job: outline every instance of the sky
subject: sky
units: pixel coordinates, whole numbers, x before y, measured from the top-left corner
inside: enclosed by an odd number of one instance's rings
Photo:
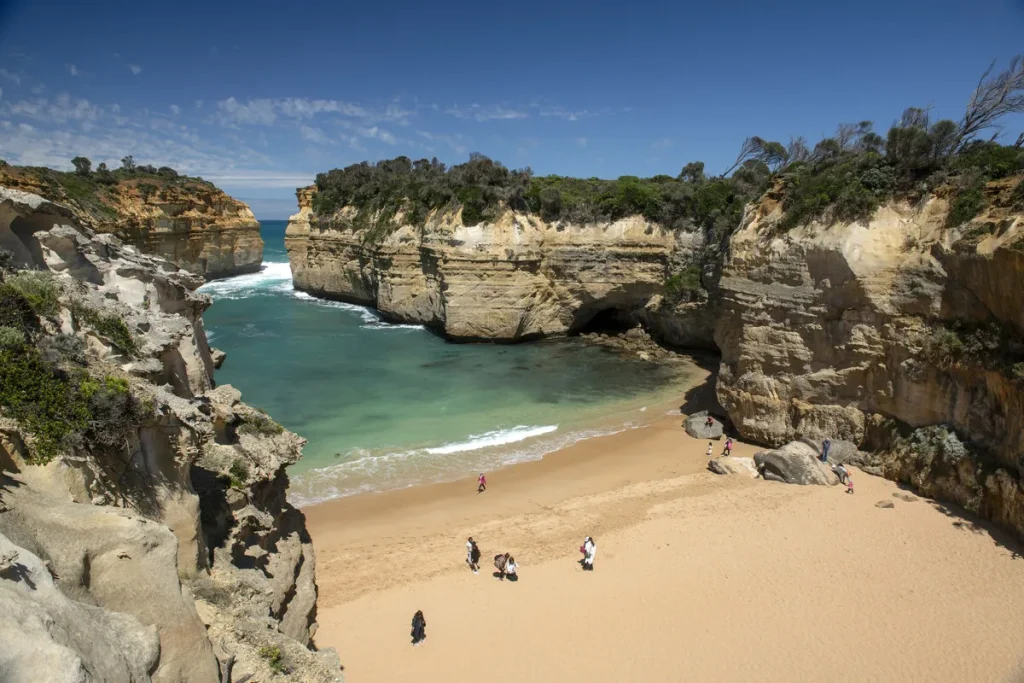
[[[994,59],[1000,68],[1024,49],[1024,0],[868,0],[841,4],[820,1],[700,3],[636,0],[632,2],[525,0],[516,3],[416,1],[192,2],[0,0],[0,157],[12,163],[71,169],[70,159],[80,154],[116,168],[122,156],[207,178],[251,206],[259,219],[283,219],[296,210],[294,188],[312,183],[316,173],[365,160],[436,157],[452,165],[479,151],[514,168],[531,167],[535,173],[606,177],[676,174],[687,161],[703,160],[711,173],[725,171],[748,135],[780,140],[803,134],[812,144],[843,122],[873,120],[882,134],[907,106],[931,107],[933,118],[959,118],[979,76]],[[1024,116],[1006,122],[1010,143],[1024,130]]]

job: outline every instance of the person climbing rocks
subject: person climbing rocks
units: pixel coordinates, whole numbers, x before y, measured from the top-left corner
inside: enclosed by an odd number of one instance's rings
[[[849,472],[843,463],[832,467],[832,470],[839,476],[840,483],[845,484],[847,488],[846,492],[851,494],[854,492],[853,489],[852,479]]]
[[[478,493],[483,493],[486,489],[486,478],[484,473],[480,473],[478,477]]]
[[[733,446],[733,442],[731,437],[727,437],[724,447],[723,452],[723,456],[727,456],[731,455],[731,451]]]
[[[714,419],[709,414],[706,419],[705,426],[710,428],[714,426]]]
[[[417,611],[412,620],[412,629],[411,633],[412,639],[412,644],[417,647],[425,638],[425,630],[426,622],[422,611]]]
[[[587,536],[583,544],[580,549],[584,556],[584,557],[581,561],[582,568],[587,571],[592,571],[593,569],[594,558],[596,554],[596,544],[591,536]]]
[[[821,455],[820,459],[823,463],[828,461],[828,454],[830,449],[831,443],[830,439],[826,438],[823,442]]]
[[[477,574],[479,570],[480,551],[476,543],[472,537],[469,537],[466,544],[467,550],[467,560],[466,560],[474,574]]]
[[[517,569],[518,571],[518,566],[515,560],[510,554],[506,554],[505,576],[511,581],[514,582],[518,580]]]
[[[494,565],[497,570],[496,575],[499,580],[504,580],[506,572],[506,567],[508,556],[507,552],[504,554],[499,554],[494,556]]]
[[[709,442],[708,447],[706,453],[706,455],[709,459],[713,457],[713,446],[712,442]]]

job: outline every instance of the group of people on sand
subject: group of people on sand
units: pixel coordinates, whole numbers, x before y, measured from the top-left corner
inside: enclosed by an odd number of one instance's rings
[[[733,448],[733,441],[731,437],[727,437],[725,441],[722,456],[730,456]],[[713,443],[709,442],[706,454],[708,458],[714,457],[713,452]]]

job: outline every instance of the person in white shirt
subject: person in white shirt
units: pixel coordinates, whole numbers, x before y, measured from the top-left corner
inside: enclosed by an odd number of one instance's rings
[[[594,558],[596,554],[596,544],[592,538],[588,536],[585,540],[583,546],[584,558],[582,561],[583,570],[592,571],[593,569]]]
[[[713,457],[713,446],[712,442],[709,442],[706,454],[706,456],[710,458]]]
[[[511,555],[508,555],[505,570],[506,577],[511,581],[517,581],[517,572],[518,566],[514,559]]]
[[[466,544],[467,552],[467,557],[466,561],[474,573],[478,573],[479,567],[480,552],[473,538],[469,537]]]

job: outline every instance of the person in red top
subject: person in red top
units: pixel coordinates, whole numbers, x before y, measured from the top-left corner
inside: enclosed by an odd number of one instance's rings
[[[486,489],[486,479],[484,474],[480,473],[478,480],[478,493],[484,492]]]

